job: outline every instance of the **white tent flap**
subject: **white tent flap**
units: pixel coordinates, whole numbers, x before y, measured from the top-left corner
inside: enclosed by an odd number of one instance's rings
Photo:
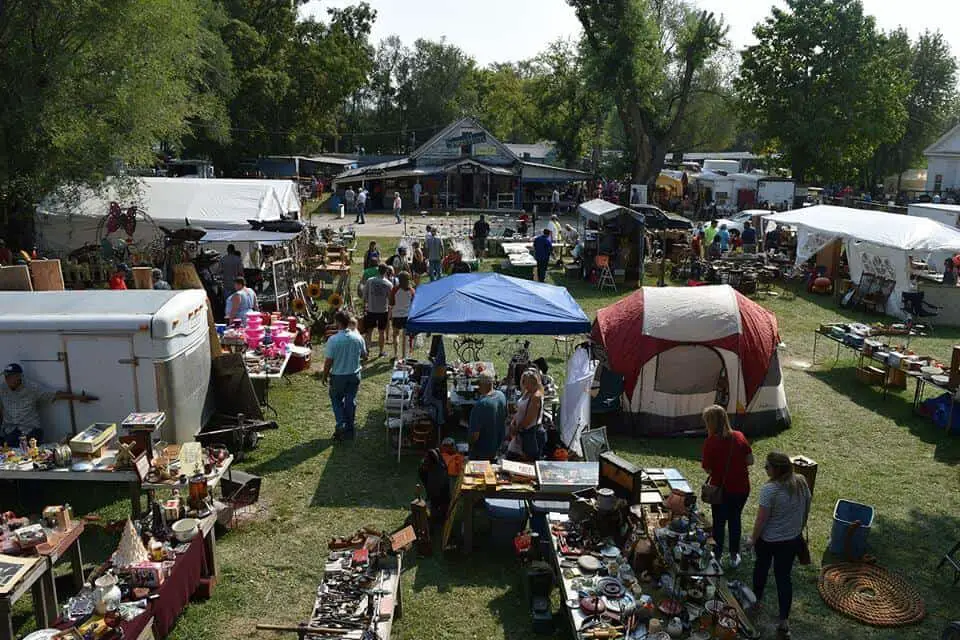
[[[561,411],[560,415],[561,437],[563,442],[578,455],[582,454],[580,447],[580,433],[590,427],[591,400],[590,391],[596,371],[597,363],[592,360],[587,349],[577,348],[573,354],[567,364],[565,383],[561,399]]]

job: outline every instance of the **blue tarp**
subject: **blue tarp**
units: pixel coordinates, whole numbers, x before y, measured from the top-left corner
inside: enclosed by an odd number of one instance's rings
[[[560,335],[590,333],[591,324],[585,313],[565,288],[506,276],[495,273],[473,273],[452,275],[418,287],[405,329],[411,333],[522,335]]]

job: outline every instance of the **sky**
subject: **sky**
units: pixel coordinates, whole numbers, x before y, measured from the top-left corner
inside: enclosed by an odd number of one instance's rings
[[[438,40],[442,37],[461,48],[483,65],[495,62],[516,61],[534,57],[552,41],[562,37],[576,38],[581,30],[573,10],[565,0],[367,0],[378,13],[372,36],[374,43],[395,33],[408,45],[418,38]],[[943,31],[950,42],[954,54],[960,56],[960,29],[955,28],[960,16],[960,0],[863,0],[866,12],[875,16],[881,29],[890,30],[903,26],[913,37],[927,29]],[[752,27],[768,15],[771,5],[785,3],[768,0],[695,0],[700,7],[723,15],[730,28],[729,38],[737,49],[752,43]],[[327,7],[339,7],[355,4],[357,0],[311,0],[302,11],[323,16]]]

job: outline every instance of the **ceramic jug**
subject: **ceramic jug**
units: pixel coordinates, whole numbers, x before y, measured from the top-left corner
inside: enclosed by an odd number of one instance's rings
[[[122,596],[121,591],[117,583],[117,577],[111,573],[107,573],[94,581],[95,589],[94,588],[95,610],[98,615],[104,615],[108,609],[119,606]]]

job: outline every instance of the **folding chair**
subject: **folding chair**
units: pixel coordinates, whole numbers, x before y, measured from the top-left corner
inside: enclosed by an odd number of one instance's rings
[[[602,291],[607,288],[612,288],[616,293],[617,289],[614,277],[610,267],[610,257],[607,255],[597,255],[595,259],[595,265],[599,271],[599,275],[597,284],[598,289]]]

